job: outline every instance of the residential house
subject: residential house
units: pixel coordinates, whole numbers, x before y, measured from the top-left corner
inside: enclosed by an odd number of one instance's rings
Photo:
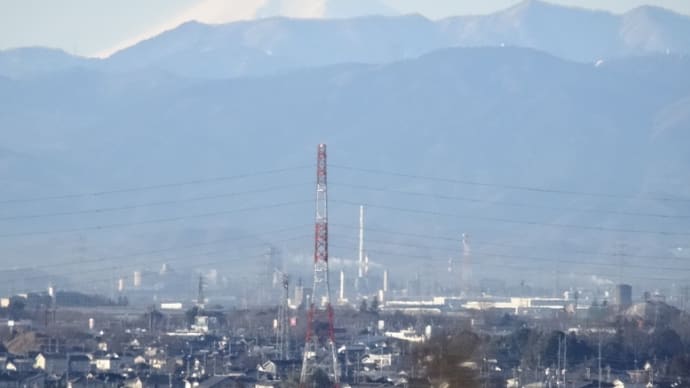
[[[48,374],[59,375],[63,375],[68,369],[68,358],[66,354],[60,353],[39,353],[35,358],[33,366],[34,368],[42,370]]]
[[[124,388],[143,388],[144,384],[142,380],[138,377],[134,377],[124,381]]]
[[[388,367],[392,365],[392,354],[389,352],[385,352],[382,348],[381,351],[377,350],[376,352],[371,352],[363,357],[362,361],[361,361],[363,365],[375,365],[377,369],[382,369],[380,368]]]
[[[41,388],[45,386],[45,374],[41,372],[25,372],[21,373],[0,373],[0,388],[14,388],[18,387],[27,388]]]
[[[16,372],[20,373],[27,372],[32,372],[34,368],[34,360],[30,358],[20,357],[9,357],[5,365],[5,370],[9,372]]]
[[[116,372],[120,370],[121,361],[119,356],[116,354],[106,354],[104,355],[100,355],[94,358],[93,363],[98,371],[105,372]]]
[[[74,354],[68,356],[69,365],[69,369],[70,373],[83,374],[87,374],[91,369],[92,363],[90,357],[84,354]]]

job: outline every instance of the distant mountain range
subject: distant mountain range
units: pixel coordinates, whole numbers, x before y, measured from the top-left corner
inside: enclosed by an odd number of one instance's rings
[[[454,240],[429,241],[419,235],[459,236],[463,231],[472,235],[474,260],[486,276],[527,277],[545,266],[534,257],[582,260],[574,251],[594,253],[575,269],[610,278],[610,257],[593,254],[612,251],[621,240],[637,255],[685,258],[690,197],[690,71],[688,17],[645,6],[619,16],[529,1],[490,16],[453,18],[434,22],[418,16],[372,17],[336,20],[295,20],[279,18],[215,26],[188,23],[102,60],[79,58],[39,47],[0,52],[0,209],[1,264],[9,266],[148,249],[231,236],[247,236],[288,225],[303,225],[307,237],[287,245],[284,252],[291,260],[308,262],[313,205],[313,163],[316,143],[329,143],[333,258],[349,259],[355,251],[357,204],[368,203],[367,226],[398,231],[391,235],[367,235],[372,263],[413,271],[431,267],[404,255],[420,255],[443,265],[460,247]],[[241,174],[290,166],[307,166],[279,174],[130,192],[118,189]],[[683,274],[658,268],[649,271],[631,266],[628,275],[675,279]],[[527,273],[512,271],[490,254],[518,255],[511,263],[529,267]],[[32,202],[9,201],[70,193],[102,193]],[[408,177],[351,170],[347,166],[406,173]],[[571,194],[520,190],[514,186],[554,188]],[[117,265],[146,264],[147,258],[122,258]],[[257,245],[280,238],[272,235],[249,239]],[[449,177],[464,183],[420,178]],[[234,246],[236,258],[250,253]],[[414,247],[380,244],[377,239]]]
[[[686,219],[625,215],[636,212],[675,215],[690,215],[687,201],[647,201],[640,198],[652,195],[675,198],[690,198],[687,172],[689,167],[690,121],[690,59],[672,56],[626,59],[596,65],[571,62],[529,49],[507,48],[453,48],[386,65],[345,64],[266,77],[219,80],[191,79],[148,71],[120,74],[107,74],[85,70],[61,72],[48,77],[19,80],[0,78],[0,126],[4,143],[0,158],[4,198],[32,198],[47,193],[78,193],[226,175],[313,163],[315,143],[328,142],[333,164],[467,180],[632,195],[624,199],[583,196],[543,195],[494,187],[458,185],[374,175],[333,168],[332,219],[341,224],[355,224],[357,209],[346,202],[375,204],[459,215],[446,217],[370,208],[368,226],[425,234],[434,229],[444,236],[468,230],[481,241],[498,241],[530,246],[529,254],[560,255],[563,249],[610,252],[615,241],[624,240],[636,251],[668,256],[685,241],[682,236],[647,233],[616,233],[617,228],[679,233],[687,230]],[[299,183],[305,184],[282,193],[268,193],[124,211],[4,222],[0,235],[142,221],[301,200],[305,205],[254,212],[251,217],[229,215],[121,229],[85,232],[96,247],[127,245],[131,250],[156,247],[162,242],[207,241],[234,229],[236,233],[252,233],[285,223],[309,224],[312,219],[310,169],[271,177],[258,177],[239,186],[199,187],[85,198],[80,200],[13,204],[4,215],[36,214],[143,203]],[[18,252],[60,252],[76,242],[59,235],[32,237],[3,238],[3,245]],[[347,249],[357,231],[334,227],[334,256],[346,257],[356,251]],[[428,193],[431,199],[352,188],[350,184]],[[386,249],[372,247],[372,260],[390,264],[395,257]],[[540,226],[529,222],[592,226],[596,229]],[[513,249],[487,248],[478,243],[476,252],[515,253]],[[443,200],[448,194],[487,202]],[[383,236],[409,244],[414,238]],[[525,203],[527,207],[506,206],[499,203]],[[397,262],[414,266],[414,259]],[[515,224],[500,219],[528,222]]]
[[[274,74],[300,68],[345,63],[385,63],[412,58],[443,47],[513,46],[537,49],[565,59],[590,63],[624,57],[663,53],[682,55],[690,54],[690,17],[654,7],[640,7],[621,15],[584,9],[564,7],[534,0],[527,0],[507,10],[484,16],[465,16],[432,21],[417,15],[360,17],[352,19],[297,19],[273,18],[219,25],[208,25],[190,22],[118,52],[104,60],[78,58],[59,51],[34,48],[0,51],[0,76],[21,77],[78,67],[114,73],[152,69],[182,76],[216,78]]]

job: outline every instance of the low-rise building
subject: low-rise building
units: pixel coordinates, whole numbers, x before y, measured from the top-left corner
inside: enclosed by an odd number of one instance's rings
[[[70,373],[74,373],[83,374],[88,373],[91,369],[91,358],[84,354],[74,354],[68,356],[69,368]]]
[[[42,388],[46,386],[45,374],[41,372],[37,372],[12,373],[0,373],[0,388],[14,388],[18,387],[27,388]]]

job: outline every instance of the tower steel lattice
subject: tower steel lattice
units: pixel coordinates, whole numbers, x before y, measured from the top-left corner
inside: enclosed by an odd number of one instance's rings
[[[339,386],[339,373],[336,354],[334,331],[334,315],[331,301],[328,266],[328,214],[327,191],[327,157],[325,144],[320,144],[318,148],[317,167],[315,235],[313,272],[314,272],[312,296],[308,310],[307,329],[300,380],[300,386],[305,387],[312,375],[318,370],[325,372],[330,378],[335,388]]]
[[[282,289],[281,302],[278,309],[278,315],[276,323],[276,341],[279,360],[286,360],[290,358],[289,339],[289,316],[288,318],[289,310],[288,302],[289,296],[289,278],[287,274],[281,272],[277,272],[281,279]]]

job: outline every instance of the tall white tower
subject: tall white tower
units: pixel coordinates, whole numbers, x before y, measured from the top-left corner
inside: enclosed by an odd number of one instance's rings
[[[383,273],[383,290],[384,292],[388,292],[389,288],[389,274],[387,268]]]
[[[345,279],[344,270],[341,270],[340,273],[340,281],[339,296],[339,300],[340,302],[344,302],[345,300]]]
[[[139,270],[133,272],[133,287],[136,288],[140,288],[142,285],[142,275],[141,271],[137,271]]]

